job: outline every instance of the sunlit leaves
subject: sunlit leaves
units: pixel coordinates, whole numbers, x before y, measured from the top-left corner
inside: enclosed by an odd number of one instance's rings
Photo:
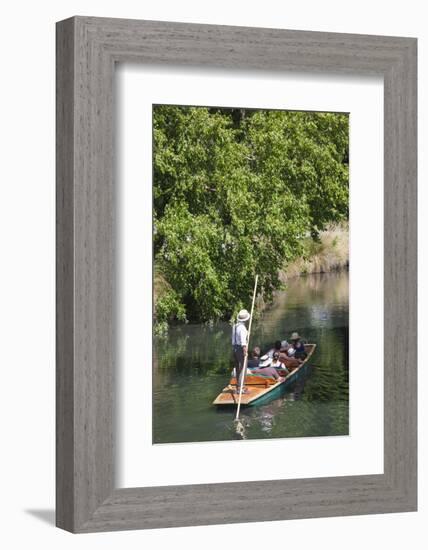
[[[156,266],[171,286],[166,297],[161,294],[156,301],[156,317],[161,321],[183,320],[203,321],[229,317],[237,309],[248,304],[255,273],[259,274],[262,293],[267,300],[279,285],[278,270],[302,252],[302,241],[308,234],[322,229],[326,223],[346,218],[348,214],[348,116],[329,113],[310,113],[274,111],[259,111],[156,106],[154,110],[154,247]]]

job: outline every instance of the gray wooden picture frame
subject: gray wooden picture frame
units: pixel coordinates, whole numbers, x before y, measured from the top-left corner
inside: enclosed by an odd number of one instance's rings
[[[417,107],[417,41],[412,38],[390,37],[82,17],[74,17],[57,23],[57,368],[56,526],[74,532],[84,532],[181,526],[410,511],[417,510],[417,463],[416,274],[417,260],[416,221]],[[384,79],[384,309],[384,473],[375,475],[119,489],[114,486],[115,450],[115,201],[114,162],[114,71],[116,62],[271,71],[334,72],[341,74],[381,75]]]

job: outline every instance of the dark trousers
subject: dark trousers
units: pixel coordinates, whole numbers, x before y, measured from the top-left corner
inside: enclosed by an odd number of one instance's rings
[[[236,373],[237,387],[240,388],[241,381],[241,377],[244,376],[244,364],[245,358],[243,346],[235,345],[233,347],[233,353]]]

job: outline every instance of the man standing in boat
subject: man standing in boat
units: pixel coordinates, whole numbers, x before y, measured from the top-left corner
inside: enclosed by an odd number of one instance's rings
[[[239,389],[241,384],[241,379],[245,374],[244,365],[248,350],[248,331],[245,323],[251,318],[249,313],[245,308],[238,313],[237,320],[232,329],[232,344],[237,384],[236,392],[239,393]],[[247,389],[243,388],[243,393],[246,393]]]

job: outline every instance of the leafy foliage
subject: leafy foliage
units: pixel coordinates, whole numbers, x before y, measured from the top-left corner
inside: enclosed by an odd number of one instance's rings
[[[341,114],[166,106],[155,106],[154,112],[154,249],[156,270],[168,284],[156,297],[156,320],[163,323],[177,320],[206,321],[229,317],[238,309],[248,305],[255,274],[259,274],[260,290],[267,301],[280,285],[278,270],[302,253],[302,242],[309,233],[315,235],[330,222],[348,219],[348,116]]]

